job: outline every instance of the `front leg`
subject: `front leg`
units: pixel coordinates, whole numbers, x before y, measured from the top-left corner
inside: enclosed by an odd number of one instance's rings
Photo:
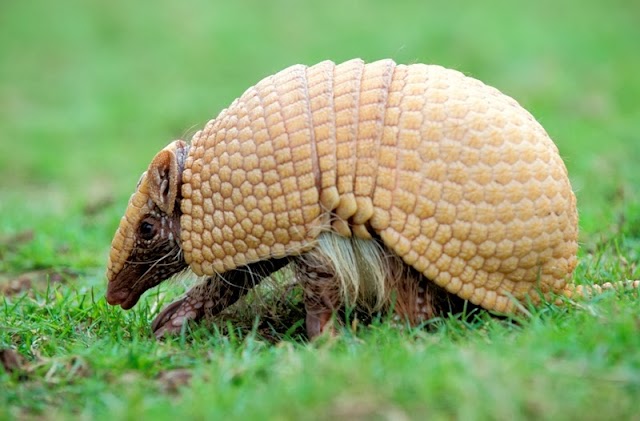
[[[172,303],[161,311],[152,323],[152,329],[156,337],[160,338],[166,334],[176,334],[180,332],[184,324],[190,321],[198,322],[204,318],[216,315],[233,304],[266,277],[287,265],[290,261],[286,258],[274,259],[257,262],[228,272],[224,274],[208,278],[203,282],[195,286],[182,298]]]
[[[197,322],[201,320],[207,315],[214,315],[219,313],[237,301],[240,297],[244,295],[248,289],[243,286],[238,286],[226,283],[217,277],[209,277],[203,282],[190,289],[184,297],[172,303],[163,309],[154,320],[151,327],[156,337],[159,338],[167,334],[178,334],[184,324],[190,321]]]

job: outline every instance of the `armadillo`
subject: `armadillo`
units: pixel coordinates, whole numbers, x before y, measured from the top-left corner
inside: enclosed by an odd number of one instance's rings
[[[332,313],[342,305],[368,301],[374,309],[389,303],[394,290],[402,303],[400,312],[416,322],[466,302],[502,314],[513,313],[524,302],[536,304],[557,295],[572,296],[577,290],[570,281],[576,262],[578,223],[576,201],[565,166],[554,143],[534,117],[509,96],[455,70],[424,64],[399,65],[388,59],[368,64],[356,59],[337,65],[328,60],[312,66],[294,65],[264,79],[243,94],[194,135],[190,143],[174,141],[156,155],[139,182],[113,240],[107,270],[109,303],[131,308],[145,291],[186,268],[206,279],[162,312],[152,324],[157,334],[179,330],[183,323],[223,310],[263,278],[286,265],[294,265],[296,275],[306,286],[307,330],[312,336],[324,331]]]

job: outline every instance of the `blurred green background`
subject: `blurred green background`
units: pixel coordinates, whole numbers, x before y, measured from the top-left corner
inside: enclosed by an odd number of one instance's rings
[[[403,63],[422,62],[449,66],[492,85],[512,96],[537,117],[558,145],[578,195],[584,241],[588,242],[621,218],[640,198],[638,181],[640,156],[640,4],[635,0],[543,1],[436,1],[328,0],[315,2],[291,1],[137,1],[25,0],[0,3],[0,233],[5,235],[33,229],[38,240],[0,270],[55,264],[96,267],[103,264],[111,234],[138,178],[154,154],[172,139],[187,138],[240,94],[263,77],[295,63],[313,64],[324,59],[341,61],[356,57],[372,60],[389,57]]]

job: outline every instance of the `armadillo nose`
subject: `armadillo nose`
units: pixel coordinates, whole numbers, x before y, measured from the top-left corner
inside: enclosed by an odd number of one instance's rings
[[[127,291],[123,290],[119,290],[114,291],[109,285],[106,295],[106,299],[109,305],[116,305],[120,304],[126,300],[128,296],[129,295]]]

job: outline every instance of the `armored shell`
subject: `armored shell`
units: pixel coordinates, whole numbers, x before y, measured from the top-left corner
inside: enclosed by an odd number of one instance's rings
[[[396,65],[391,59],[365,64],[359,59],[336,65],[329,60],[310,67],[295,65],[260,81],[194,135],[182,176],[181,241],[185,259],[197,275],[212,275],[264,259],[299,254],[311,249],[320,231],[333,230],[344,236],[377,237],[410,266],[448,291],[492,311],[510,312],[515,304],[513,299],[540,298],[534,291],[561,293],[576,264],[577,238],[577,206],[563,162],[554,143],[537,121],[512,98],[460,72],[433,65]]]

